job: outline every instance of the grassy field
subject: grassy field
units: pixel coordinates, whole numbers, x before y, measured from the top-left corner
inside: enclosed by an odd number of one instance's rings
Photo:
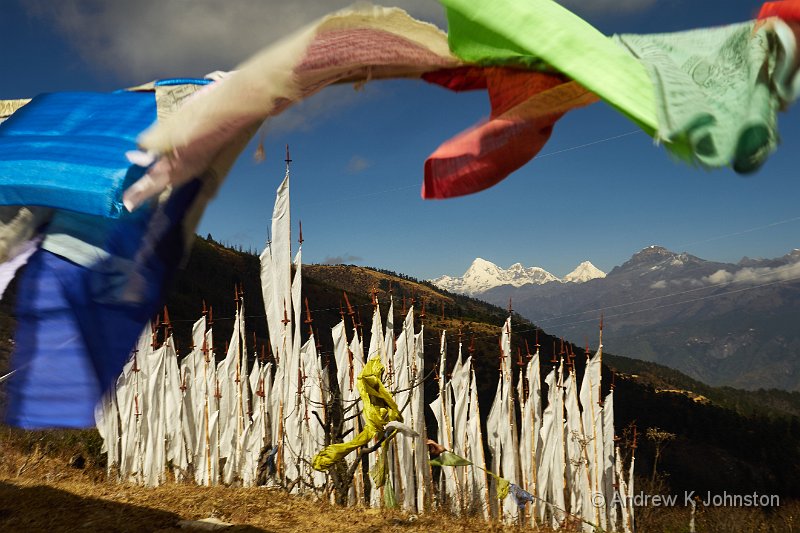
[[[528,528],[505,526],[476,517],[460,518],[440,510],[417,516],[397,511],[337,507],[314,497],[291,496],[279,489],[223,487],[198,487],[190,484],[170,483],[157,488],[147,488],[107,481],[97,434],[93,431],[27,432],[0,426],[0,532],[114,531],[131,532],[184,530],[179,522],[213,517],[235,525],[225,531],[308,532],[335,531],[349,533],[441,531],[532,531]],[[714,533],[741,531],[780,533],[800,530],[800,503],[781,501],[781,506],[769,509],[753,508],[698,507],[695,516],[696,531]],[[691,512],[685,507],[637,509],[637,532],[688,532]]]

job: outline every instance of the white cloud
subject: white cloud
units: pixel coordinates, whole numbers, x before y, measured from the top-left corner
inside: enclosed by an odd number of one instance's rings
[[[113,72],[123,84],[137,84],[151,79],[175,76],[200,76],[216,70],[229,70],[264,47],[320,17],[353,4],[352,0],[139,0],[134,2],[119,0],[27,0],[21,3],[30,14],[47,22],[67,39],[82,59],[101,72]],[[558,0],[566,7],[580,13],[618,13],[644,10],[655,4],[655,0]],[[413,16],[445,28],[446,24],[443,7],[435,0],[394,0],[384,3],[405,9]]]
[[[667,287],[667,283],[666,280],[661,280],[651,284],[650,288],[655,289],[663,289]]]
[[[371,166],[369,161],[363,157],[358,155],[354,155],[349,161],[346,169],[348,173],[355,174],[362,172]]]
[[[322,264],[328,265],[345,264],[351,264],[362,261],[361,257],[353,255],[347,253],[342,256],[328,256],[324,259]]]
[[[713,284],[728,283],[766,283],[778,281],[784,281],[800,279],[800,262],[796,262],[791,264],[773,268],[766,267],[758,268],[744,268],[732,273],[723,270],[719,270],[712,275],[704,277],[703,281]]]
[[[154,79],[173,77],[200,77],[217,70],[230,70],[260,50],[301,27],[327,14],[353,4],[352,0],[306,0],[290,2],[270,0],[139,0],[132,2],[117,0],[61,0],[57,2],[31,0],[23,4],[31,14],[50,24],[67,39],[84,61],[97,71],[115,75],[120,86],[134,85]],[[370,85],[358,93],[350,86],[334,86],[293,106],[280,115],[269,120],[266,126],[267,135],[283,135],[295,131],[308,131],[320,120],[330,117],[352,105],[356,100],[381,94],[376,86]],[[445,26],[443,10],[435,0],[401,0],[390,3],[408,10],[410,15]]]
[[[62,0],[55,2],[40,0],[28,0],[22,4],[29,13],[48,22],[70,42],[84,61],[103,72],[114,72],[122,84],[137,84],[151,79],[178,76],[201,76],[216,70],[229,70],[264,47],[320,17],[352,4],[351,0],[188,0],[138,0],[134,2],[118,0]],[[397,0],[390,3],[405,9],[413,16],[444,26],[443,10],[435,0]]]
[[[713,274],[704,278],[704,282],[705,281],[712,284],[717,284],[726,283],[732,281],[734,275],[724,270],[721,269]]]

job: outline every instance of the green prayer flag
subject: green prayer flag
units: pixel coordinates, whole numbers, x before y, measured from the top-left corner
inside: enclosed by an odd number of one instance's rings
[[[375,464],[369,473],[375,488],[379,488],[384,486],[388,473],[386,466],[386,451],[384,446],[382,444],[382,448],[377,458]]]
[[[502,500],[507,497],[510,489],[510,481],[488,470],[483,470],[488,474],[495,478],[497,485],[496,489],[498,499]]]
[[[437,457],[430,460],[430,464],[436,466],[471,466],[473,463],[462,457],[454,453],[448,451],[444,451]]]
[[[496,477],[497,481],[497,496],[499,500],[505,499],[508,495],[510,488],[510,481],[504,478],[498,476]]]
[[[784,46],[769,27],[763,25],[756,30],[754,21],[725,26],[673,33],[615,36],[616,41],[623,46],[645,66],[656,89],[659,127],[658,137],[666,141],[665,147],[678,157],[709,167],[732,166],[735,171],[743,173],[755,171],[775,148],[777,140],[777,114],[783,103],[781,96],[793,97],[791,83],[782,64],[794,59],[796,51]]]
[[[387,508],[397,508],[397,502],[395,494],[391,483],[387,483],[384,487],[384,506]]]

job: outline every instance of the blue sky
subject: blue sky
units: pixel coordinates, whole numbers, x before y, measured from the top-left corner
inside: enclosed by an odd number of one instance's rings
[[[283,145],[290,144],[293,158],[293,217],[303,221],[305,262],[341,261],[386,268],[423,278],[462,273],[477,255],[505,267],[515,262],[542,267],[562,276],[586,258],[606,272],[646,245],[657,244],[718,261],[738,261],[742,256],[774,258],[800,246],[800,184],[796,167],[800,144],[800,115],[795,108],[779,117],[782,143],[760,172],[743,178],[728,170],[706,171],[677,163],[628,121],[602,103],[569,113],[558,123],[541,156],[493,188],[473,196],[443,201],[424,201],[420,197],[423,161],[440,143],[489,115],[486,94],[455,94],[416,80],[373,82],[357,93],[351,86],[330,88],[265,126],[267,162],[253,163],[254,143],[243,153],[200,225],[199,234],[211,233],[216,239],[260,250],[266,237],[275,189],[283,175]],[[303,24],[348,2],[317,0],[290,2],[259,0],[132,2],[66,0],[58,2],[4,0],[0,28],[5,51],[0,58],[0,98],[14,98],[65,90],[107,91],[160,77],[199,76],[217,69],[230,69],[253,52]],[[586,0],[567,4],[605,33],[675,31],[747,20],[757,13],[760,2],[738,0]],[[444,25],[440,7],[426,0],[396,1],[416,16]]]

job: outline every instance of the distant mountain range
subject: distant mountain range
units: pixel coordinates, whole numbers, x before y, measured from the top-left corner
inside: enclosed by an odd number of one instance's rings
[[[706,383],[752,389],[775,387],[790,390],[800,390],[800,249],[774,259],[743,259],[737,264],[708,261],[686,253],[676,253],[659,246],[650,246],[633,255],[630,260],[615,268],[604,277],[597,276],[581,283],[505,283],[467,294],[497,305],[506,305],[511,297],[515,311],[551,332],[579,342],[584,339],[596,339],[600,313],[605,315],[604,346],[615,353],[670,366]]]
[[[477,296],[493,288],[508,285],[515,287],[519,287],[530,284],[541,285],[552,282],[571,283],[582,283],[593,279],[602,278],[607,275],[588,261],[584,261],[562,279],[539,267],[525,267],[520,263],[513,264],[508,269],[504,269],[491,262],[481,258],[476,258],[462,277],[453,277],[445,275],[429,281],[437,287],[454,293]]]

